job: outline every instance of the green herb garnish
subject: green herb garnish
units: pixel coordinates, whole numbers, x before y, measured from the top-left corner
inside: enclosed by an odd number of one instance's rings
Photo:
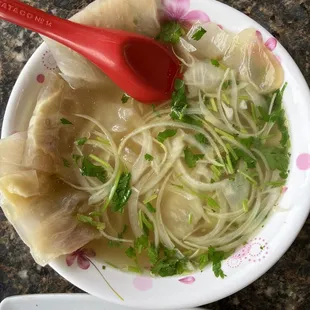
[[[216,250],[212,247],[209,247],[208,252],[203,254],[198,258],[199,267],[202,271],[209,263],[212,263],[212,268],[214,273],[216,277],[220,277],[223,278],[226,276],[223,271],[221,267],[222,262],[226,257],[226,253],[218,251],[214,251]]]
[[[237,155],[239,159],[243,159],[249,169],[257,167],[256,166],[256,162],[257,162],[255,158],[253,158],[243,151],[244,150],[238,149],[234,149],[235,154]],[[236,162],[233,157],[232,160],[233,166],[235,169],[236,165]]]
[[[123,172],[120,177],[117,187],[112,199],[111,204],[111,208],[113,212],[123,212],[124,208],[128,201],[131,195],[132,191],[130,187],[131,173],[127,173]]]
[[[220,206],[218,204],[214,199],[210,197],[206,197],[207,205],[211,207],[212,209],[216,210],[220,209]]]
[[[148,236],[144,234],[144,235],[141,236],[136,239],[135,238],[134,247],[138,254],[139,254],[143,251],[141,250],[147,249],[149,244],[148,237]]]
[[[150,202],[147,202],[145,205],[148,210],[152,213],[156,213],[156,209],[154,208]]]
[[[153,161],[154,157],[153,156],[149,154],[145,154],[144,158],[145,156],[145,160],[149,161]]]
[[[175,136],[177,132],[177,130],[173,129],[167,129],[163,131],[158,134],[157,139],[159,142],[164,143],[164,141],[168,138]]]
[[[203,134],[199,133],[194,136],[196,140],[200,143],[204,145],[208,144],[208,140],[207,139]]]
[[[159,259],[153,266],[151,269],[151,271],[154,275],[158,275],[162,277],[173,276],[173,275],[182,274],[186,271],[186,267],[188,262],[188,260],[186,257],[180,258],[177,256],[177,252],[175,250],[171,250],[165,249],[164,252],[164,257]]]
[[[248,200],[244,200],[242,203],[242,205],[244,212],[248,212],[249,210],[248,204]]]
[[[141,268],[137,266],[127,266],[127,270],[130,272],[141,274],[142,274],[143,269],[142,271]]]
[[[89,157],[84,157],[82,162],[82,166],[80,169],[80,171],[83,176],[94,177],[98,178],[102,183],[105,183],[107,179],[107,173],[105,169],[101,166],[97,166],[92,163],[88,158]]]
[[[156,245],[152,244],[148,247],[147,252],[148,256],[151,264],[155,264],[157,261],[159,256],[158,249],[154,246]]]
[[[87,140],[87,139],[88,138],[84,137],[82,138],[81,138],[75,141],[75,144],[81,146],[85,144]]]
[[[149,219],[142,211],[143,210],[140,210],[141,212],[142,228],[147,235],[148,235],[149,231],[154,231],[154,227],[152,222]]]
[[[189,168],[193,168],[196,167],[196,164],[198,160],[203,159],[204,155],[202,154],[194,154],[189,147],[187,147],[184,149],[185,161],[186,163]]]
[[[226,80],[223,84],[222,88],[223,90],[227,90],[231,85],[231,80]]]
[[[172,94],[171,111],[170,115],[173,120],[183,120],[185,111],[187,109],[188,105],[187,98],[185,92],[185,85],[183,80],[177,79],[175,80],[174,89],[175,89],[173,93]]]
[[[68,168],[71,166],[69,161],[67,159],[63,158],[62,157],[63,163],[63,165]]]
[[[268,147],[261,149],[261,151],[265,157],[269,166],[270,170],[279,170],[281,178],[286,179],[288,176],[289,156],[286,150],[286,149],[278,147]]]
[[[215,59],[211,59],[211,64],[215,66],[215,67],[219,67],[220,65],[219,61]]]
[[[181,26],[178,22],[174,21],[168,21],[170,22],[166,22],[161,28],[161,30],[158,36],[156,37],[161,41],[167,43],[173,44],[177,44],[180,40],[180,37],[185,34],[185,33]]]
[[[221,267],[222,260],[226,259],[225,258],[225,254],[224,252],[216,251],[215,250],[213,247],[209,247],[208,252],[208,257],[210,262],[211,260],[212,264],[212,268],[214,273],[216,277],[221,277],[222,279],[226,276],[223,271]]]
[[[209,260],[208,255],[209,254],[205,253],[201,255],[200,254],[198,261],[199,265],[199,269],[202,270],[209,264]]]
[[[71,125],[74,124],[70,121],[64,118],[61,118],[60,120],[61,124],[67,125]]]
[[[136,251],[133,247],[129,247],[125,252],[128,257],[131,258],[136,258]]]
[[[121,99],[121,100],[123,104],[129,102],[127,101],[131,98],[128,94],[124,93]]]
[[[274,103],[273,108],[270,115],[268,113],[263,107],[258,107],[261,116],[260,119],[266,122],[272,122],[276,124],[282,135],[280,143],[282,147],[288,149],[289,147],[289,134],[288,129],[286,125],[286,121],[285,112],[282,106],[283,96],[286,88],[288,84],[286,82],[283,87],[275,92],[276,96]]]
[[[272,112],[270,115],[270,121],[275,122],[277,125],[282,135],[282,137],[280,143],[284,148],[288,148],[289,146],[289,134],[288,129],[286,125],[286,121],[285,112],[282,106],[283,96],[285,90],[288,84],[286,82],[280,91],[279,89],[276,93],[276,96]]]
[[[192,36],[192,39],[196,41],[199,41],[203,36],[206,32],[206,31],[203,27],[199,26],[200,27],[196,30]]]
[[[77,214],[77,218],[80,222],[91,225],[92,226],[99,230],[104,230],[105,228],[105,224],[101,222],[96,221],[90,216],[86,216],[81,214]]]
[[[191,212],[188,216],[188,223],[191,225],[193,221],[193,215]]]

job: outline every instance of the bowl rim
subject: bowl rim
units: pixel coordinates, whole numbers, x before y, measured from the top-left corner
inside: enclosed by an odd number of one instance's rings
[[[296,218],[296,222],[294,226],[290,226],[285,233],[286,241],[281,247],[277,247],[276,251],[266,264],[260,266],[255,272],[248,274],[246,278],[237,278],[237,283],[228,285],[220,291],[214,293],[213,296],[207,296],[202,293],[195,295],[196,299],[184,298],[177,299],[174,301],[170,301],[168,306],[162,303],[154,305],[155,295],[152,302],[139,302],[139,300],[127,300],[124,305],[137,308],[146,308],[150,309],[156,307],[163,309],[174,308],[179,306],[185,307],[198,306],[224,298],[242,289],[250,284],[267,272],[283,255],[292,244],[307,219],[310,209],[310,195],[303,197],[302,203],[303,207],[295,214]],[[21,94],[24,92],[28,82],[26,77],[31,74],[46,48],[44,42],[33,54],[21,72],[14,86],[6,108],[3,121],[1,138],[4,138],[13,132],[13,125],[18,117],[17,112],[17,104],[20,100]],[[81,277],[80,280],[69,278],[72,271],[65,270],[62,264],[56,260],[50,263],[50,266],[66,279],[78,287],[98,297],[103,298],[110,302],[124,304],[118,300],[93,291],[86,288]],[[284,65],[289,64],[293,72],[292,75],[298,79],[300,88],[305,97],[310,99],[310,90],[300,70],[292,58],[280,43],[278,45],[281,55],[285,61]],[[247,19],[249,23],[267,35],[272,35],[249,17],[225,4],[215,1],[204,2],[201,0],[196,0],[196,6],[204,8],[208,6],[215,6],[215,10],[229,10],[234,15],[238,16],[243,19]],[[308,178],[307,184],[310,185],[310,170],[305,173],[305,178]],[[310,120],[310,112],[307,110],[309,118]],[[306,148],[310,152],[310,146]],[[182,304],[180,305],[180,300],[182,300]]]

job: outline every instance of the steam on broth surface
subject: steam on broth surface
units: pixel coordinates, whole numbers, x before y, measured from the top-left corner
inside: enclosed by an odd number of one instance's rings
[[[169,276],[193,271],[212,263],[216,277],[225,277],[221,267],[221,261],[247,240],[261,226],[278,201],[287,175],[290,142],[282,100],[285,87],[283,70],[275,57],[264,45],[255,29],[247,29],[238,34],[231,33],[212,23],[202,24],[198,21],[192,25],[182,25],[173,21],[160,22],[155,1],[140,1],[138,7],[134,1],[97,0],[73,18],[77,22],[104,27],[110,27],[135,31],[154,37],[171,46],[183,66],[183,78],[175,81],[175,90],[170,100],[159,105],[144,105],[127,96],[94,66],[74,52],[46,38],[61,71],[50,74],[40,94],[27,132],[15,134],[0,142],[0,187],[2,194],[2,209],[29,248],[37,263],[44,265],[60,255],[71,253],[91,242],[105,262],[122,269],[136,272],[151,271],[152,275]],[[108,19],[116,9],[118,18]]]

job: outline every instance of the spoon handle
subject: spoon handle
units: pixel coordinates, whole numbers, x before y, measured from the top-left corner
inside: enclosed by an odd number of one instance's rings
[[[109,33],[103,29],[97,29],[72,22],[68,20],[62,19],[42,11],[17,0],[0,0],[0,19],[2,19],[36,32],[46,36],[79,52],[82,52],[83,48],[80,50],[82,45],[87,45],[92,41],[91,38],[90,32],[100,32],[101,41],[111,41],[111,33]],[[117,38],[112,35],[114,43],[117,43]]]
[[[68,31],[73,30],[74,24],[46,13],[40,10],[30,6],[26,4],[16,0],[0,0],[0,18],[31,30],[47,36],[58,41],[59,42],[63,40],[63,34]]]

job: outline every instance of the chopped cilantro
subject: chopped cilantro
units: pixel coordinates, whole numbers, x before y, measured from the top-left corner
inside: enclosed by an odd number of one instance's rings
[[[95,221],[92,217],[83,215],[81,214],[77,214],[77,220],[83,223],[88,224],[94,227],[99,230],[104,230],[105,228],[105,224],[101,222]]]
[[[211,59],[211,64],[215,66],[215,67],[219,67],[220,65],[219,61],[215,59]]]
[[[154,275],[158,275],[162,277],[172,276],[178,274],[182,274],[186,271],[186,267],[188,262],[188,259],[184,257],[183,258],[179,258],[176,251],[172,250],[164,249],[164,257],[157,260],[157,262],[152,266],[151,271]]]
[[[102,265],[102,270],[105,270],[106,268],[106,266]]]
[[[148,236],[144,234],[144,235],[141,236],[136,239],[135,238],[134,247],[138,254],[140,254],[141,253],[143,249],[147,249],[149,244],[148,237]]]
[[[167,138],[175,136],[177,132],[177,130],[173,129],[167,129],[163,131],[158,134],[157,139],[159,142],[163,143]]]
[[[187,98],[185,92],[185,86],[184,81],[180,80],[181,79],[177,79],[175,80],[174,89],[175,89],[173,93],[172,94],[171,111],[170,115],[173,120],[182,120],[184,117],[185,110],[187,109],[188,105]]]
[[[156,211],[156,210],[152,205],[150,202],[147,202],[145,205],[148,210],[152,213],[155,213]]]
[[[286,150],[286,149],[278,147],[268,147],[261,149],[261,151],[265,157],[269,166],[270,170],[279,170],[281,178],[286,179],[288,176],[289,156]]]
[[[123,104],[129,102],[127,101],[131,98],[128,94],[124,93],[121,99],[121,100]]]
[[[243,159],[249,169],[251,168],[255,168],[257,162],[255,158],[253,158],[246,153],[240,149],[234,149],[235,153],[238,157],[239,159]],[[232,163],[236,163],[235,162],[234,159],[232,159]],[[236,166],[233,164],[234,168]]]
[[[142,272],[142,270],[137,266],[127,266],[127,270],[130,272],[141,274]]]
[[[188,223],[191,225],[193,221],[193,214],[191,213],[189,213],[188,218]]]
[[[145,160],[149,161],[153,161],[154,157],[153,156],[149,154],[145,154],[144,158],[145,156]]]
[[[202,27],[200,26],[194,33],[192,36],[192,39],[196,41],[199,41],[203,36],[206,32],[206,30]]]
[[[82,138],[81,138],[75,141],[75,144],[81,146],[85,144],[87,140],[87,139],[88,138],[84,137]]]
[[[127,173],[123,172],[120,177],[117,187],[112,199],[111,204],[111,208],[113,212],[123,212],[124,208],[130,197],[132,191],[130,187],[131,173]]]
[[[180,40],[180,37],[185,33],[181,26],[178,22],[174,21],[168,21],[162,25],[161,30],[158,36],[157,37],[159,40],[165,43],[177,44]]]
[[[226,276],[223,271],[221,267],[221,263],[225,258],[225,254],[224,252],[216,251],[215,250],[213,247],[209,247],[208,252],[208,257],[210,262],[212,262],[212,268],[214,273],[216,277],[220,277],[223,278]]]
[[[220,209],[220,207],[216,201],[214,199],[210,197],[206,197],[207,205],[209,205],[212,209],[216,210]]]
[[[147,235],[151,229],[152,232],[154,229],[154,228],[153,224],[143,212],[141,212],[141,216],[143,229],[146,233]],[[141,209],[140,211],[142,211]]]
[[[63,162],[63,165],[68,168],[70,167],[70,164],[68,160],[64,158],[62,158]]]
[[[282,106],[283,96],[285,90],[287,86],[287,82],[285,84],[280,91],[279,89],[276,93],[276,96],[272,112],[270,115],[270,121],[275,122],[277,125],[282,135],[282,137],[280,143],[284,148],[288,148],[289,146],[289,134],[288,129],[286,125],[286,121],[285,112]]]
[[[227,90],[231,85],[231,80],[226,80],[223,84],[222,88],[223,90]]]
[[[197,166],[196,165],[197,161],[203,158],[205,156],[202,154],[194,154],[189,147],[187,147],[184,149],[185,161],[186,163],[189,168],[193,168]]]
[[[155,264],[157,261],[159,256],[158,249],[154,246],[156,245],[152,244],[148,247],[147,252],[148,256],[151,264]]]
[[[125,252],[128,257],[131,258],[136,258],[136,251],[133,247],[129,247]]]
[[[81,173],[83,176],[94,177],[98,178],[102,183],[105,183],[107,178],[107,173],[105,169],[101,166],[97,166],[92,163],[88,158],[89,157],[84,157],[82,162],[82,166],[80,169]]]
[[[61,124],[67,125],[71,125],[74,124],[70,121],[64,118],[61,118],[60,120]]]
[[[195,135],[195,139],[200,143],[204,145],[208,144],[208,140],[207,139],[203,134],[199,133]]]
[[[242,205],[244,212],[248,212],[249,210],[248,204],[248,200],[244,200],[242,203]]]
[[[259,138],[255,137],[248,137],[250,138],[241,139],[239,140],[241,144],[245,146],[246,148],[250,149],[252,147],[259,148],[261,145],[261,140]]]
[[[282,88],[282,89],[277,90],[275,94],[276,94],[276,96],[271,114],[269,116],[267,111],[261,107],[258,107],[261,116],[260,119],[266,122],[272,122],[276,124],[282,135],[280,143],[281,144],[283,148],[289,148],[289,134],[288,129],[286,125],[286,121],[285,112],[282,106],[283,96],[285,90],[288,84],[286,82]]]
[[[209,260],[208,255],[209,254],[205,253],[201,255],[200,254],[198,261],[199,265],[199,269],[202,270],[209,264]]]

